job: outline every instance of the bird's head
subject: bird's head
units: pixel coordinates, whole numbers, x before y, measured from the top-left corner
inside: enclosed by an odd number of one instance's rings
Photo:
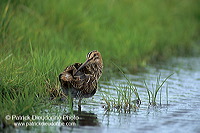
[[[89,52],[86,56],[87,60],[85,61],[86,65],[88,64],[92,64],[96,63],[97,64],[101,64],[99,65],[103,64],[102,58],[100,52],[99,52],[96,50]]]
[[[94,64],[103,66],[103,62],[102,57],[100,53],[101,52],[96,51],[98,50],[94,50],[90,52],[86,55],[86,61],[78,68],[77,72],[83,68],[84,66]]]

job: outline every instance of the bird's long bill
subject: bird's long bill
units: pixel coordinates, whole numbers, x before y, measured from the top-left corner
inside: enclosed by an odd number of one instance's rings
[[[77,70],[74,74],[75,76],[76,74],[79,70],[80,70],[86,65],[87,65],[90,60],[88,58]]]

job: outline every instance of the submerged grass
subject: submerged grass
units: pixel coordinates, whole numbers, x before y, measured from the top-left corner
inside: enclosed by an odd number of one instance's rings
[[[126,85],[121,85],[120,82],[117,86],[116,84],[118,83],[113,83],[113,86],[115,86],[115,90],[117,94],[115,95],[118,97],[113,97],[109,95],[105,94],[103,96],[103,100],[105,101],[106,105],[106,107],[105,107],[107,111],[113,110],[117,109],[117,111],[122,112],[122,111],[126,113],[126,112],[130,112],[133,108],[135,112],[137,108],[138,108],[141,103],[140,97],[138,93],[137,89],[131,82],[126,75],[119,66],[114,63],[113,63],[118,69],[122,74],[126,80],[127,81]]]
[[[112,96],[106,93],[102,95],[102,97],[106,104],[107,105],[103,107],[108,111],[113,111],[117,110],[119,112],[123,112],[128,113],[133,110],[134,111],[136,111],[137,108],[140,107],[141,101],[139,94],[136,88],[130,81],[126,76],[121,70],[118,66],[117,66],[124,76],[127,82],[125,85],[121,85],[121,84],[116,82],[112,84],[115,86],[116,96]],[[162,98],[162,90],[164,83],[174,74],[171,74],[168,76],[161,82],[161,73],[160,73],[156,80],[156,85],[152,84],[152,88],[150,89],[147,84],[145,80],[144,83],[144,84],[146,88],[148,99],[149,105],[152,106],[156,106],[157,104],[157,98],[159,91],[160,93],[160,104],[161,106]],[[168,84],[166,87],[166,96],[167,106],[168,104]],[[155,85],[155,89],[154,87]],[[116,85],[117,84],[119,85]]]
[[[137,89],[132,86],[126,85],[122,86],[122,85],[117,86],[113,84],[115,86],[115,90],[117,94],[116,93],[116,97],[113,97],[109,95],[105,94],[102,95],[102,97],[106,104],[104,108],[108,111],[115,111],[115,110],[119,112],[123,112],[127,113],[133,110],[134,112],[138,108],[141,103],[140,99],[137,99],[135,95],[134,95],[137,90]]]
[[[85,59],[85,54],[92,50],[96,49],[101,52],[104,60],[105,72],[108,67],[110,71],[116,68],[109,62],[111,61],[132,71],[137,70],[140,66],[144,67],[149,62],[167,58],[173,55],[187,54],[193,52],[193,41],[199,40],[200,16],[199,0],[171,0],[167,1],[153,0],[126,0],[122,1],[104,0],[99,1],[63,0],[56,1],[52,0],[35,1],[25,0],[1,0],[0,5],[0,96],[1,101],[0,108],[0,119],[1,123],[8,124],[13,122],[5,120],[5,116],[13,114],[22,115],[39,113],[42,107],[41,103],[48,99],[51,91],[59,92],[59,83],[57,79],[58,74],[68,65],[77,62],[83,62]],[[120,104],[121,97],[124,102],[130,103],[129,95],[133,94],[138,97],[136,88],[130,88],[131,92],[126,93],[118,90],[118,96],[120,100],[114,101]],[[131,86],[128,86],[123,89],[125,90]],[[104,77],[109,74],[104,73]]]
[[[127,83],[130,88],[129,90],[131,90],[129,91],[134,90],[132,91],[135,95],[136,97],[140,102],[140,98],[136,88],[131,82],[126,75],[119,66],[114,63],[113,63],[118,69],[122,74],[123,76],[127,81]],[[117,88],[117,87],[116,86],[116,88]]]
[[[153,84],[152,85],[152,91],[150,90],[145,80],[144,82],[147,92],[149,101],[149,105],[155,106],[157,105],[156,100],[159,90],[160,92],[160,106],[161,104],[161,95],[162,87],[167,80],[168,79],[174,74],[171,74],[164,79],[162,83],[160,83],[161,74],[161,72],[157,78],[156,86],[155,87],[156,87],[155,89]],[[166,90],[167,103],[168,105],[168,87],[167,85]]]

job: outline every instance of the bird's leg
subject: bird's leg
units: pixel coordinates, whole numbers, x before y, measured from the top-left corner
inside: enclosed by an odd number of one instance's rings
[[[68,97],[68,101],[70,109],[73,109],[73,98],[72,97]]]
[[[83,99],[79,99],[78,104],[78,110],[81,111],[81,100]]]
[[[71,98],[71,106],[73,109],[73,98]]]
[[[68,101],[70,109],[73,109],[73,98],[71,94],[70,90],[66,90],[68,91]]]

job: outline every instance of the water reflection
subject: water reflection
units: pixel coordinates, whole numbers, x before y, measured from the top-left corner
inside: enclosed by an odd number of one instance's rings
[[[70,112],[62,115],[64,116],[63,119],[64,117],[66,118],[61,121],[64,122],[66,126],[70,126],[68,127],[75,126],[77,127],[82,126],[100,126],[100,124],[97,117],[97,114],[89,112],[83,111],[72,111],[74,112]],[[76,124],[74,125],[70,125],[67,123],[72,123],[72,122]],[[72,116],[71,117],[71,118],[68,117]]]
[[[76,119],[69,119],[66,117],[66,119],[63,119],[62,122],[65,123],[66,126],[61,126],[60,128],[60,132],[84,132],[82,131],[91,132],[96,132],[97,130],[101,130],[100,125],[100,123],[98,119],[97,114],[90,112],[82,111],[78,110],[80,111],[75,111],[63,114],[63,116],[70,116],[74,117]],[[71,123],[72,125],[68,125]],[[73,122],[74,124],[72,124]]]

